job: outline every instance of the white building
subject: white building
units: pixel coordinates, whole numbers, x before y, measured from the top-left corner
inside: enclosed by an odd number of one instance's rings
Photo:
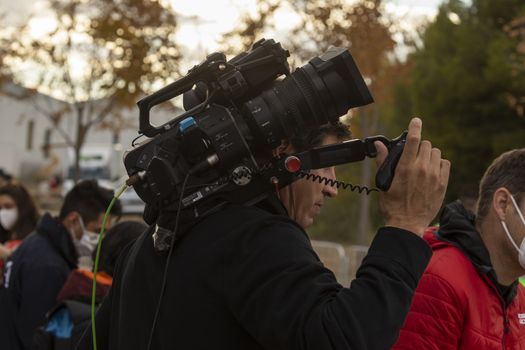
[[[46,116],[39,112],[35,105],[43,106],[48,110],[57,110],[63,103],[45,95],[39,94],[29,99],[21,100],[4,95],[0,95],[0,168],[8,173],[24,180],[30,180],[35,177],[44,176],[51,174],[65,174],[71,162],[71,150],[67,146],[63,138]],[[95,126],[90,129],[84,146],[92,145],[114,147],[113,143],[114,135],[110,130],[101,130]],[[125,149],[130,148],[132,140],[138,136],[138,107],[123,113],[132,120],[136,120],[136,129],[127,129],[120,132],[120,144]],[[75,116],[65,116],[61,124],[63,130],[69,135],[75,135]],[[170,120],[179,113],[171,111],[155,110],[155,120],[162,122]],[[50,157],[45,159],[43,149],[46,138],[48,132],[51,146]],[[22,88],[14,84],[7,87],[13,93],[20,92]]]

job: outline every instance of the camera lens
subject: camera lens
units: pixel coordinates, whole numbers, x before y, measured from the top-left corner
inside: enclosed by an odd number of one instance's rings
[[[351,55],[345,48],[331,48],[325,53],[312,59],[304,66],[297,69],[284,79],[275,83],[271,88],[264,91],[258,96],[247,101],[243,106],[242,115],[256,138],[273,148],[278,146],[283,139],[304,131],[336,120],[343,115],[351,108],[372,103],[373,99]]]

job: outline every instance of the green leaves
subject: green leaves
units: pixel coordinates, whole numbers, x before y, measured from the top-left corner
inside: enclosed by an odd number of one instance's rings
[[[408,91],[411,98],[412,114],[421,115],[425,125],[425,133],[452,163],[452,172],[447,199],[455,199],[462,187],[477,183],[489,163],[502,152],[511,148],[522,147],[525,139],[525,121],[511,101],[521,101],[525,93],[523,74],[525,63],[523,54],[518,51],[518,44],[524,42],[524,37],[512,36],[508,29],[509,23],[525,11],[525,4],[521,1],[478,0],[466,7],[458,1],[452,0],[441,6],[435,21],[429,25],[423,37],[423,47],[414,55],[415,65]],[[449,17],[452,12],[458,15],[459,21],[452,22]]]

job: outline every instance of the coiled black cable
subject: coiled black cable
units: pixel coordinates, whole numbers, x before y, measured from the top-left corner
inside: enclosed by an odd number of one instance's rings
[[[370,188],[366,186],[362,185],[355,185],[332,179],[327,178],[319,175],[306,172],[300,171],[295,174],[298,177],[309,180],[314,182],[323,183],[337,188],[341,188],[347,190],[349,190],[360,193],[360,194],[364,192],[367,195],[374,191],[380,191],[375,188]]]

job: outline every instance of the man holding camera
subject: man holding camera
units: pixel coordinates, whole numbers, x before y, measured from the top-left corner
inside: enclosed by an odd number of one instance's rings
[[[429,141],[421,140],[422,121],[415,117],[409,124],[406,144],[389,191],[380,194],[380,207],[386,226],[380,228],[351,286],[346,288],[338,284],[332,272],[324,267],[313,250],[304,228],[311,225],[326,199],[337,195],[337,188],[303,179],[295,182],[253,206],[229,205],[199,222],[177,242],[170,260],[167,278],[163,281],[166,255],[155,252],[151,229],[124,253],[116,270],[112,289],[96,315],[97,349],[388,349],[395,343],[418,282],[431,256],[431,251],[421,236],[440,208],[448,182],[450,164]],[[338,123],[333,123],[285,140],[274,152],[275,156],[292,153],[317,146],[339,142],[348,136]],[[385,160],[389,151],[382,143],[376,142],[378,165]],[[77,349],[92,349],[90,328]],[[313,171],[327,178],[335,179],[335,171],[333,167]]]

